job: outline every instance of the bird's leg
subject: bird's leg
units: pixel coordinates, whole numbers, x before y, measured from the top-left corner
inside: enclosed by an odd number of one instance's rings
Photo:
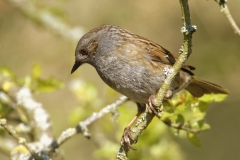
[[[138,112],[130,122],[124,130],[121,141],[121,145],[124,146],[125,143],[130,149],[137,150],[131,145],[131,141],[134,141],[133,137],[131,135],[131,128],[134,123],[138,118],[145,110],[145,104],[143,107],[142,105],[137,103],[138,108]]]

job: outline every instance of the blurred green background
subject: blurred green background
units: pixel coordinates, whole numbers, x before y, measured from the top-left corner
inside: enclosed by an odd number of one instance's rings
[[[229,91],[230,95],[223,103],[213,103],[208,111],[206,119],[211,126],[211,130],[200,134],[202,147],[196,148],[185,139],[174,137],[174,141],[178,143],[185,160],[211,160],[215,159],[222,160],[226,159],[231,160],[240,159],[239,145],[240,143],[240,115],[239,99],[240,91],[240,38],[234,34],[233,30],[224,16],[220,11],[220,7],[213,0],[205,1],[194,0],[189,2],[192,20],[192,24],[197,25],[197,31],[193,36],[193,53],[186,63],[196,66],[195,74],[200,78],[221,85]],[[106,86],[99,77],[94,69],[88,65],[85,65],[72,75],[70,74],[71,68],[74,62],[74,51],[77,42],[70,42],[53,33],[32,19],[29,19],[30,15],[25,15],[13,6],[6,0],[0,2],[0,67],[6,66],[13,70],[16,75],[21,77],[30,74],[32,66],[37,62],[42,66],[43,77],[48,77],[53,76],[67,84],[74,78],[80,78],[96,85],[100,93]],[[144,0],[133,1],[107,0],[98,1],[94,0],[64,0],[58,1],[54,0],[35,1],[40,9],[45,10],[49,10],[63,19],[63,21],[71,26],[78,26],[82,27],[87,31],[100,25],[105,24],[114,24],[159,43],[173,53],[178,54],[179,49],[182,44],[183,38],[180,28],[182,27],[181,14],[180,6],[178,1]],[[67,86],[64,88],[51,93],[37,94],[35,98],[42,103],[51,116],[54,127],[56,137],[64,130],[72,125],[69,121],[69,113],[80,104]],[[66,159],[95,159],[96,157],[92,154],[98,147],[93,141],[85,139],[83,136],[79,135],[71,139],[62,146],[65,152]],[[233,0],[229,0],[228,5],[232,14],[239,26],[240,24],[239,12],[240,1]],[[136,111],[135,103],[128,102],[132,109],[128,116],[132,117]],[[94,137],[94,128],[102,122],[100,121],[89,127]],[[117,96],[113,96],[106,100],[108,103],[115,101]],[[10,158],[0,153],[0,159],[4,160]],[[111,139],[111,130],[115,129],[111,127],[108,133]],[[158,137],[163,140],[166,137]],[[151,136],[160,136],[152,134]]]

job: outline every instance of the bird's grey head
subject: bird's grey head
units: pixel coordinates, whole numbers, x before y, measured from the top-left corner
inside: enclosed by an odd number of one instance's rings
[[[91,60],[97,53],[98,44],[99,38],[112,26],[110,25],[102,25],[92,30],[84,35],[79,41],[76,48],[75,53],[75,62],[71,72],[72,73],[79,67],[84,63],[90,63],[91,65]]]

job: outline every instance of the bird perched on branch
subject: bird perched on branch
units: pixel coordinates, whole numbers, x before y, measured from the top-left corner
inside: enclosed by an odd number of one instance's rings
[[[112,25],[102,25],[85,34],[78,42],[75,53],[75,62],[71,72],[72,73],[80,66],[85,63],[92,65],[95,68],[99,75],[105,83],[118,92],[126,96],[133,101],[135,101],[138,107],[138,112],[131,122],[127,126],[124,131],[121,144],[126,144],[129,148],[133,149],[129,139],[131,139],[130,130],[131,126],[140,114],[145,111],[146,105],[149,111],[158,115],[157,112],[152,105],[154,105],[154,97],[165,80],[168,70],[172,68],[176,60],[176,57],[163,47],[156,43],[119,27]],[[228,92],[218,85],[202,80],[197,79],[192,72],[195,68],[188,65],[184,65],[174,79],[168,91],[168,97],[171,97],[175,93],[183,89],[185,89],[191,93],[194,97],[200,97],[205,94],[216,93],[228,94]]]

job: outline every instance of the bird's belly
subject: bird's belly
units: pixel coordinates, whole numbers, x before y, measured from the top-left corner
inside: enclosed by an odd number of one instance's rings
[[[162,75],[160,70],[158,74],[154,74],[145,67],[128,64],[122,65],[116,62],[109,65],[98,67],[96,67],[99,74],[105,83],[118,92],[126,96],[130,99],[136,102],[141,103],[147,103],[148,101],[149,96],[153,94],[156,94],[161,85],[165,77],[163,73]]]

